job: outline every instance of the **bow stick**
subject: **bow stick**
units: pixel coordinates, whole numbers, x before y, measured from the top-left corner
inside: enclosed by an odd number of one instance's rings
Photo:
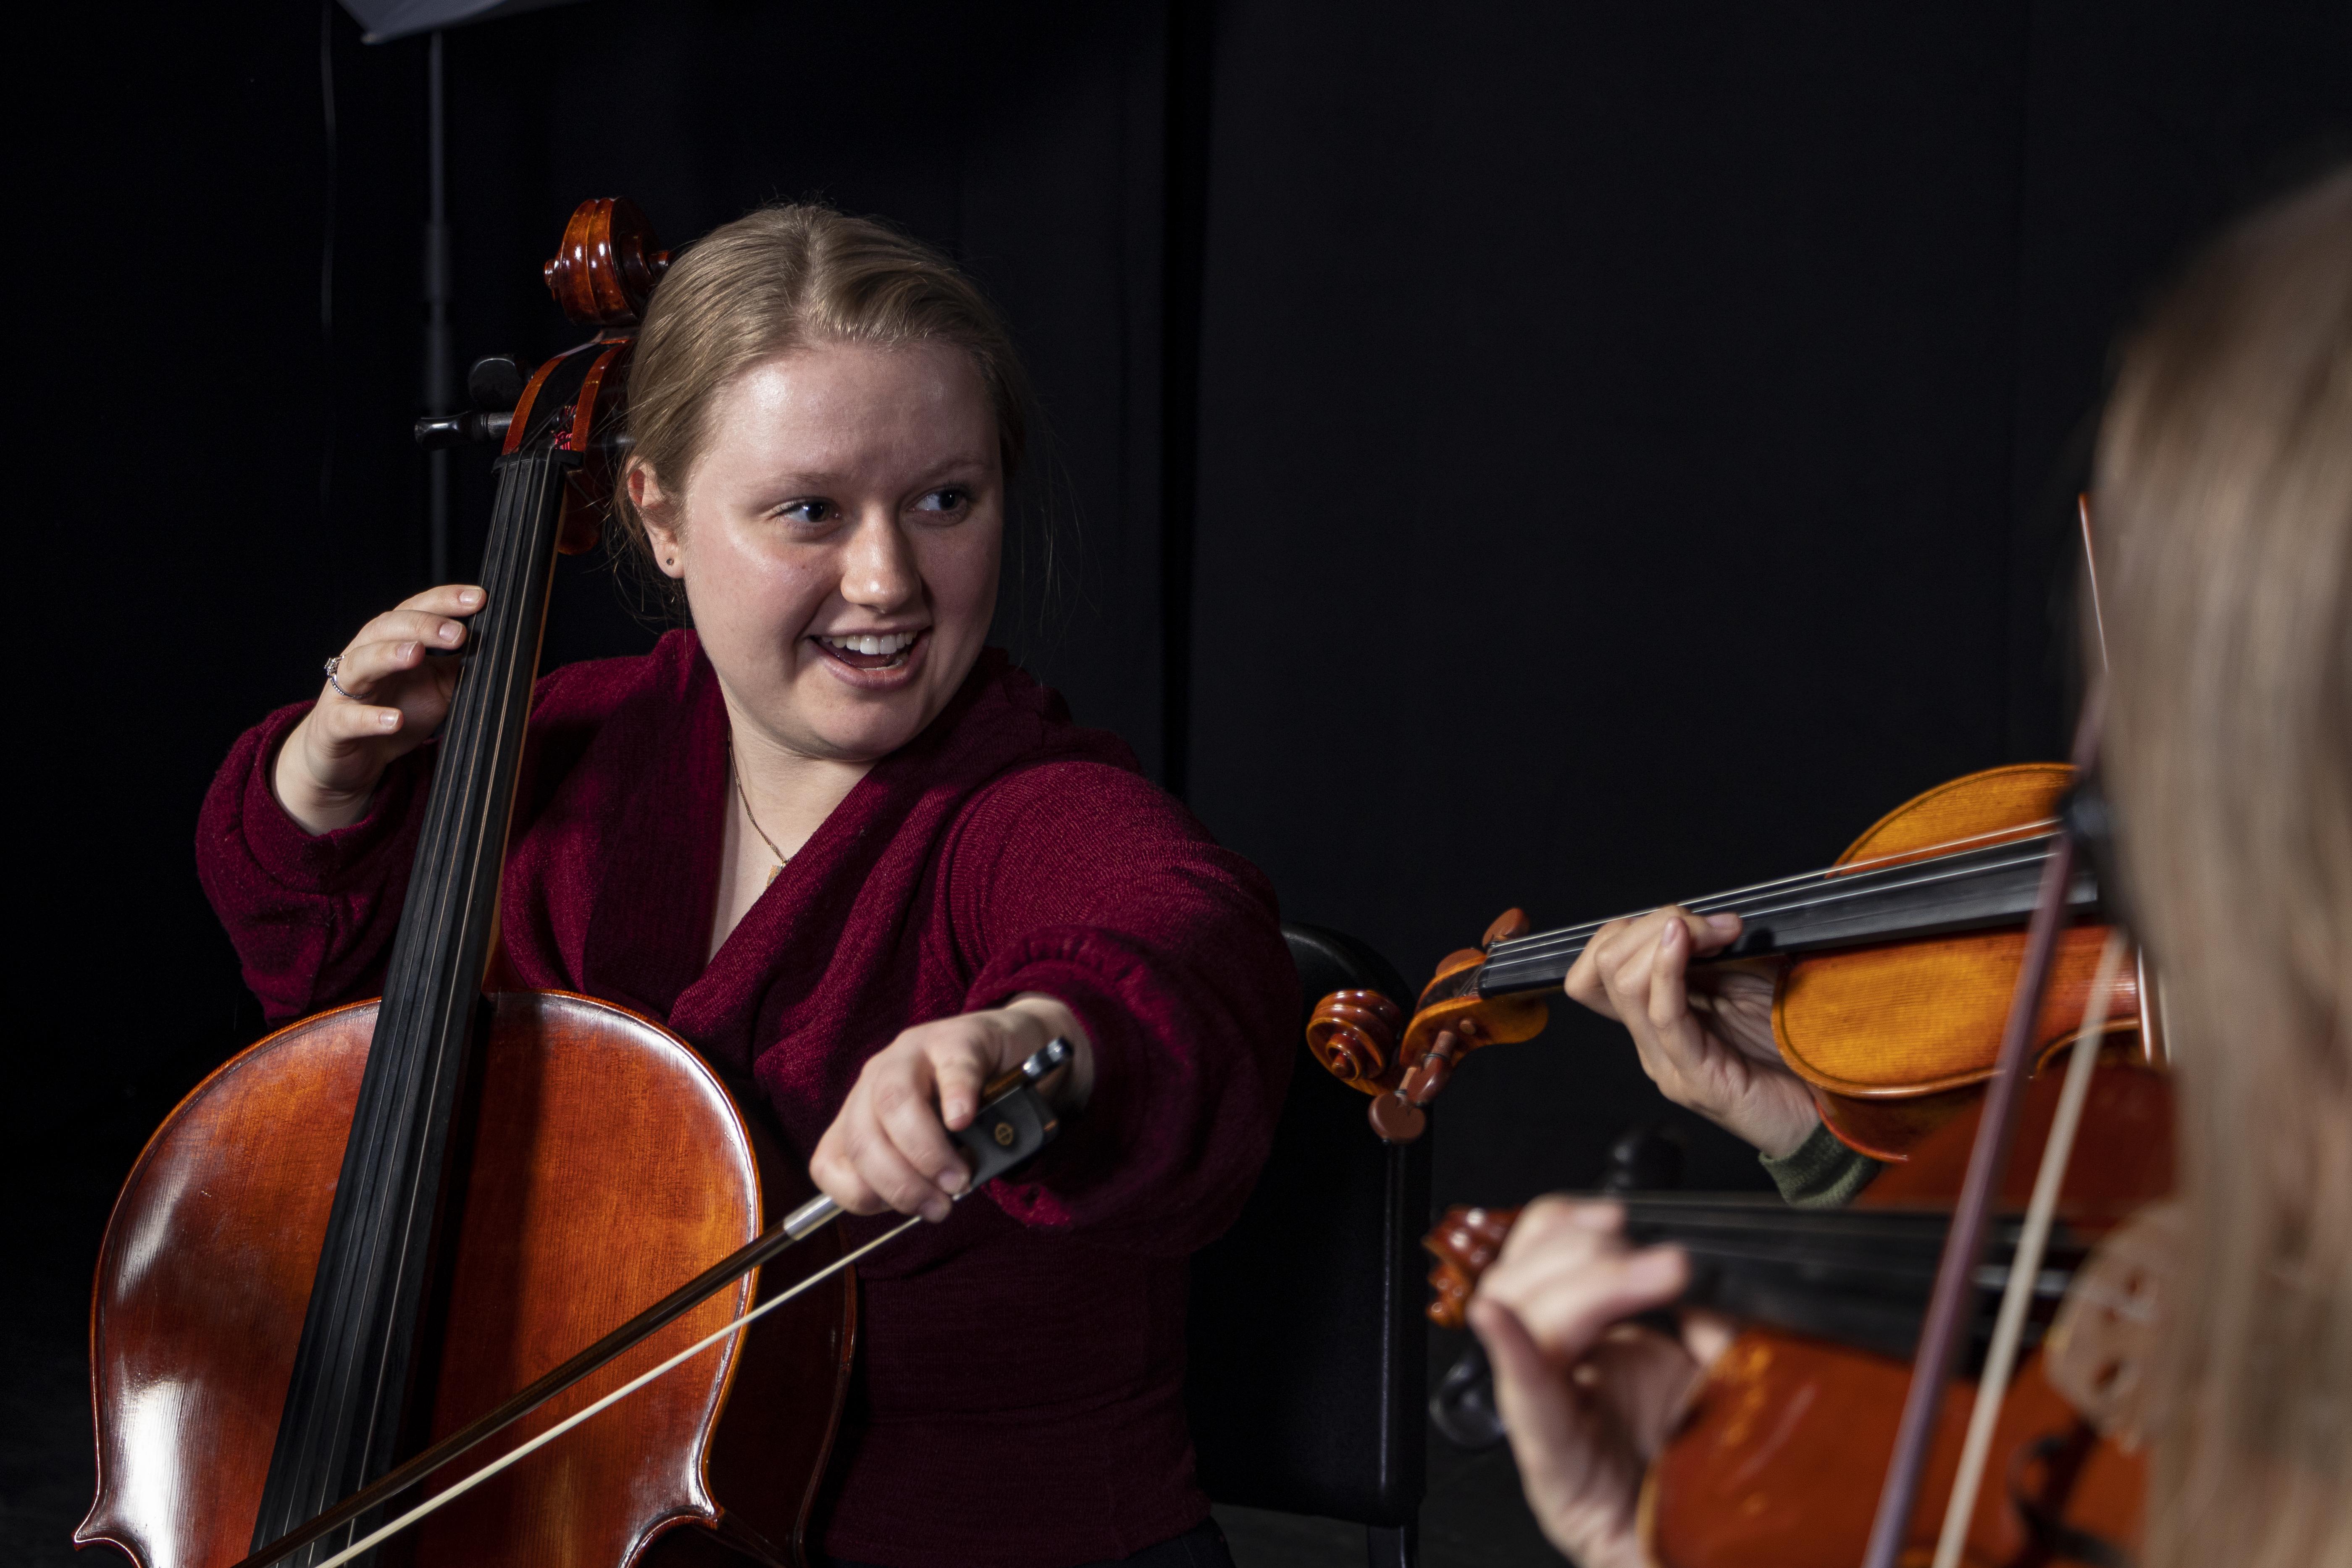
[[[268,1568],[370,1512],[582,1381],[740,1279],[803,1240],[845,1212],[832,1198],[819,1194],[755,1238],[480,1416],[299,1527],[238,1562],[233,1568]],[[950,1133],[972,1161],[971,1179],[958,1201],[1039,1153],[1059,1131],[1058,1118],[1039,1089],[1044,1081],[1072,1059],[1069,1043],[1057,1037],[984,1089],[981,1109],[968,1127]],[[910,1217],[682,1352],[330,1558],[320,1568],[342,1563],[484,1480],[548,1441],[914,1226]]]

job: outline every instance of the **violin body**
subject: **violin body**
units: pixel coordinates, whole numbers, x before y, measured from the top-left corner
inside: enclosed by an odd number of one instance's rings
[[[148,1568],[236,1563],[247,1552],[378,1010],[368,1002],[309,1018],[266,1037],[208,1077],[155,1132],[121,1192],[106,1233],[91,1313],[92,1387],[100,1434],[98,1496],[75,1541],[110,1543]],[[416,1402],[417,1444],[454,1429],[761,1231],[764,1208],[795,1205],[809,1190],[688,1046],[650,1021],[608,1004],[562,993],[502,993],[488,1001],[453,1173],[446,1268],[428,1288],[429,1389]],[[855,1331],[854,1284],[847,1269],[421,1523],[413,1550],[419,1563],[570,1565],[696,1561],[719,1541],[754,1559],[793,1564],[847,1383]],[[787,1279],[752,1277],[710,1300],[502,1436],[502,1452],[736,1317]],[[794,1279],[839,1255],[830,1229],[793,1254]]]
[[[1702,1382],[1676,1433],[1651,1468],[1642,1499],[1642,1528],[1658,1568],[1850,1568],[1863,1558],[1911,1370],[1906,1363],[1776,1330],[1750,1328],[1738,1335]],[[2143,1510],[2146,1462],[2101,1433],[2050,1383],[2040,1349],[2021,1359],[1995,1430],[1990,1468],[1973,1512],[1966,1561],[1988,1568],[2100,1561],[2067,1550],[2092,1542],[2136,1552]],[[2171,1084],[2167,1075],[2110,1058],[2095,1077],[2061,1203],[2069,1227],[2094,1235],[2120,1224],[2137,1207],[2170,1193],[2172,1179]],[[1856,1206],[1948,1203],[1958,1190],[1977,1127],[1972,1106],[1920,1142],[1910,1163],[1883,1172]],[[1941,1409],[1904,1560],[1925,1563],[1932,1554],[1973,1404],[1974,1384],[1959,1384]],[[2029,1194],[2057,1100],[2058,1074],[2045,1074],[2030,1086],[2000,1196],[2005,1206],[2021,1206]]]
[[[1784,1062],[1810,1085],[1826,1124],[1846,1144],[1887,1163],[1902,1163],[1919,1139],[1954,1116],[1989,1076],[2027,946],[2023,929],[1985,931],[1862,947],[1794,959],[1779,977],[1773,1012],[1774,1035]],[[2037,763],[1988,769],[1930,789],[1888,814],[1850,846],[1836,865],[1895,863],[1957,841],[1993,842],[2053,820],[2074,775],[2065,763]],[[2036,1025],[2033,1047],[2036,1068],[2079,1028],[2108,929],[2084,921],[2063,930]],[[2116,978],[2106,1014],[2109,1037],[2138,1034],[2142,1014],[2137,966],[2126,966]]]

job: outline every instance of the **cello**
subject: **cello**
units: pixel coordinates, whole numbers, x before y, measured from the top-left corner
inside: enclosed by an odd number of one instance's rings
[[[147,1568],[232,1563],[280,1539],[436,1437],[457,1430],[626,1314],[761,1237],[764,1214],[802,1203],[809,1183],[689,1047],[650,1019],[584,995],[483,989],[495,966],[498,893],[555,554],[590,548],[619,461],[632,331],[667,259],[633,203],[599,198],[576,210],[543,277],[556,302],[593,337],[537,368],[512,403],[429,424],[419,437],[499,439],[480,607],[435,762],[433,785],[382,998],[314,1016],[268,1036],[211,1074],[164,1121],[132,1167],[110,1220],[93,1289],[90,1351],[100,1486],[76,1543],[108,1543]],[[854,1275],[841,1268],[581,1431],[436,1513],[391,1549],[437,1563],[623,1563],[733,1558],[795,1564],[847,1383],[856,1324]],[[516,1445],[788,1288],[786,1270],[741,1275],[501,1435]],[[838,1230],[826,1227],[803,1243],[814,1276],[841,1255]],[[318,1563],[364,1531],[362,1518],[287,1559]]]

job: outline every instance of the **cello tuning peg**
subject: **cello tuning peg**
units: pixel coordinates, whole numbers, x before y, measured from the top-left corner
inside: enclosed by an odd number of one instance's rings
[[[509,412],[469,411],[458,414],[418,418],[414,426],[415,440],[420,447],[429,450],[503,439],[512,419]]]
[[[476,408],[488,412],[509,412],[518,406],[528,378],[515,356],[505,354],[491,354],[477,360],[469,369],[467,383],[468,397]]]

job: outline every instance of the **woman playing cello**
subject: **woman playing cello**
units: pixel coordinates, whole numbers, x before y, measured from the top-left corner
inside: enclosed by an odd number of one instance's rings
[[[559,668],[537,687],[500,900],[502,963],[517,984],[596,995],[665,1022],[719,1067],[752,1079],[818,1185],[855,1215],[911,1214],[943,1222],[863,1268],[860,1371],[814,1538],[835,1561],[892,1565],[1225,1562],[1192,1476],[1181,1390],[1186,1257],[1232,1220],[1264,1159],[1288,1070],[1295,982],[1265,880],[1144,779],[1115,738],[1073,725],[1060,700],[982,644],[995,606],[1007,496],[1031,423],[1024,375],[997,315],[944,258],[878,224],[786,205],[726,226],[681,256],[652,297],[633,365],[621,524],[691,616],[647,655]],[[333,660],[317,700],[279,710],[240,740],[206,799],[198,849],[204,882],[270,1016],[283,1020],[380,989],[456,668],[479,589],[436,586],[368,622]],[[1022,1181],[957,1205],[964,1170],[945,1133],[972,1117],[981,1085],[1058,1036],[1074,1044],[1073,1090],[1087,1113]]]
[[[2151,1564],[2352,1565],[2352,170],[2255,216],[2205,256],[2129,352],[2102,432],[2096,483],[2110,666],[2104,772],[2133,921],[2166,975],[2167,1026],[2179,1090],[2186,1238],[2158,1372],[2145,1560]],[[1679,1295],[1689,1266],[1675,1248],[1629,1249],[1612,1207],[1548,1200],[1525,1213],[1472,1304],[1530,1501],[1551,1539],[1587,1568],[1641,1563],[1635,1492],[1720,1329],[1694,1321],[1680,1342],[1620,1322]],[[1794,1078],[1775,1063],[1750,983],[1736,977],[1694,1001],[1685,966],[1735,932],[1673,910],[1616,926],[1589,950],[1570,991],[1625,1022],[1664,1092],[1755,1142],[1792,1198],[1836,1202],[1869,1178],[1870,1165],[1827,1144]]]

